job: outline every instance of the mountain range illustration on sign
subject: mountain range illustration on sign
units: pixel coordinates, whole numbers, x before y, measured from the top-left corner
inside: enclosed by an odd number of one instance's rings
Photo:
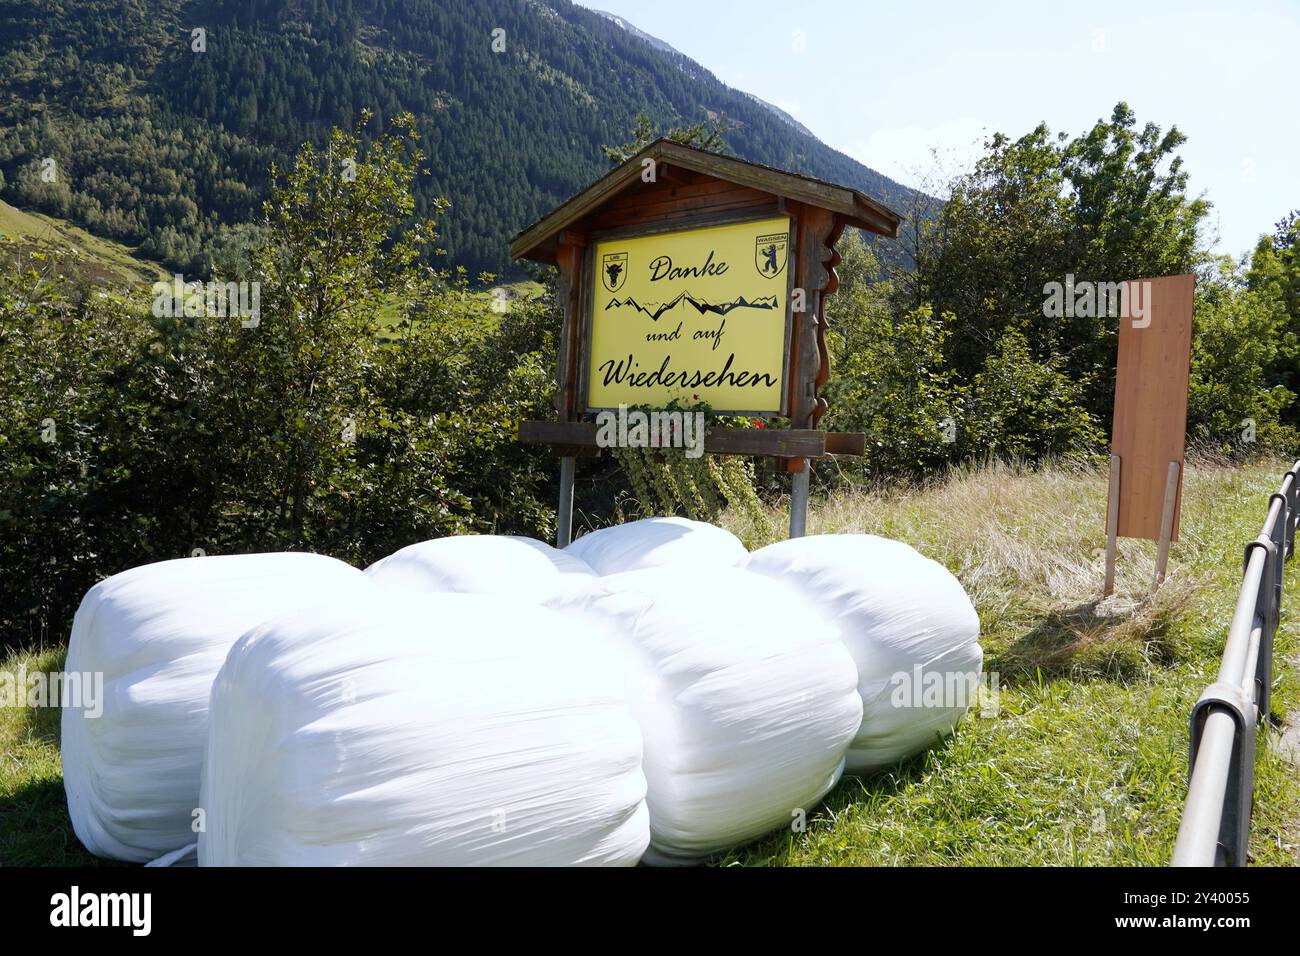
[[[629,307],[649,316],[653,322],[685,300],[701,314],[709,312],[721,315],[726,315],[735,309],[746,308],[769,310],[776,309],[779,305],[777,296],[765,296],[750,300],[741,295],[731,301],[719,303],[710,303],[694,296],[688,291],[683,291],[670,301],[662,303],[649,303],[642,305],[630,296],[624,299],[613,298],[605,305],[605,310]]]

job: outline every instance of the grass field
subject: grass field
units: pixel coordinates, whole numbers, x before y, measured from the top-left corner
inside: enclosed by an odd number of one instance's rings
[[[22,211],[0,200],[0,234],[31,242],[44,248],[67,247],[82,253],[81,271],[91,280],[120,290],[146,288],[157,281],[171,279],[171,274],[159,264],[136,256],[129,247],[94,235],[65,221],[38,213]]]
[[[480,289],[472,293],[473,298],[484,304],[491,305],[494,299],[502,303],[493,311],[508,312],[515,301],[544,294],[545,289],[541,283],[531,280],[520,280],[484,289]],[[389,299],[378,311],[379,326],[387,334],[392,334],[403,318],[401,302]]]
[[[1002,466],[961,473],[944,482],[913,493],[856,492],[826,501],[809,517],[810,533],[862,531],[900,538],[947,565],[963,582],[980,612],[986,671],[999,673],[998,716],[968,716],[952,739],[891,771],[841,783],[803,833],[775,835],[729,855],[726,862],[747,864],[878,865],[1164,865],[1171,856],[1185,793],[1188,713],[1203,688],[1213,679],[1238,589],[1243,545],[1258,534],[1269,500],[1288,465],[1280,461],[1241,469],[1205,464],[1188,467],[1180,541],[1172,550],[1170,577],[1152,600],[1147,597],[1156,548],[1149,542],[1121,540],[1116,595],[1099,604],[1104,565],[1106,477],[1097,470],[1062,468],[1029,473]],[[1250,856],[1256,864],[1295,865],[1300,859],[1300,770],[1264,741],[1281,731],[1262,731]],[[1276,654],[1283,677],[1272,703],[1278,717],[1297,708],[1296,653],[1300,645],[1300,592],[1286,597]],[[1287,569],[1293,588],[1299,561]]]
[[[1146,594],[1154,566],[1154,544],[1122,541],[1116,596],[1100,604],[1106,478],[1098,470],[1061,467],[1034,472],[1003,466],[965,471],[925,488],[897,491],[863,489],[816,503],[809,533],[865,531],[902,539],[949,566],[965,584],[980,613],[987,670],[999,674],[997,715],[970,715],[951,738],[922,755],[868,779],[845,779],[809,819],[805,833],[779,833],[733,852],[718,862],[748,865],[867,865],[1164,864],[1169,860],[1185,793],[1188,713],[1201,690],[1213,678],[1239,582],[1242,547],[1256,535],[1286,465],[1279,460],[1241,469],[1202,462],[1187,469],[1181,539],[1172,552],[1170,577],[1153,599]],[[66,815],[57,746],[58,713],[0,708],[0,864],[76,864],[97,862],[75,840]],[[1280,720],[1300,702],[1295,662],[1300,646],[1300,590],[1286,595],[1276,655],[1282,678],[1273,698],[1274,724],[1261,732],[1250,858],[1254,864],[1293,865],[1300,861],[1300,769],[1275,747]],[[61,647],[7,659],[5,670],[57,668]],[[774,508],[765,526],[733,527],[752,546],[777,537],[785,516]],[[1294,589],[1299,561],[1288,567],[1288,587]]]

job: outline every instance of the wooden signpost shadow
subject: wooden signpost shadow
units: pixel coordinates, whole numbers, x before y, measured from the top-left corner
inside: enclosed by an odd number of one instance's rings
[[[1171,544],[1178,540],[1184,455],[1195,280],[1194,274],[1125,282],[1124,304],[1120,317],[1107,516],[1107,546],[1103,597],[1114,591],[1117,543],[1119,536],[1145,538],[1157,541],[1157,555],[1151,590],[1158,588],[1165,578]]]

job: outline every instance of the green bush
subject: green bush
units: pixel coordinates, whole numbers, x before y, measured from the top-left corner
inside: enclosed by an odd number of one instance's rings
[[[130,361],[150,333],[146,318],[122,300],[96,292],[75,278],[78,268],[71,254],[41,253],[0,237],[0,643],[36,643],[48,637],[59,638],[81,594],[124,551],[148,531],[146,518],[114,508],[120,484],[129,477],[111,450],[133,410],[123,403],[113,380],[117,370]]]
[[[866,434],[866,455],[861,461],[841,460],[839,468],[850,475],[890,476],[920,474],[946,464],[954,456],[954,436],[964,416],[965,397],[944,357],[948,334],[948,317],[939,317],[928,305],[898,313],[892,284],[881,281],[876,257],[862,243],[856,232],[849,232],[841,240],[840,288],[828,301],[828,347],[831,357],[831,377],[823,393],[830,407],[821,424],[831,430],[860,431]]]
[[[1033,459],[1062,454],[1084,454],[1097,448],[1104,439],[1097,420],[1085,410],[1085,389],[1067,373],[1062,356],[1038,360],[1023,331],[1014,327],[999,331],[993,349],[968,381],[946,358],[963,350],[952,336],[973,334],[956,323],[951,314],[937,315],[929,304],[905,309],[906,296],[899,296],[893,283],[880,280],[876,260],[853,234],[841,239],[840,289],[830,301],[828,338],[832,355],[832,377],[825,392],[831,407],[823,423],[830,429],[865,432],[867,453],[860,464],[841,462],[837,473],[920,477],[962,459],[994,457]]]
[[[1243,457],[1265,449],[1276,449],[1293,456],[1297,438],[1292,415],[1295,396],[1272,370],[1285,365],[1278,357],[1289,349],[1285,332],[1288,317],[1279,300],[1266,289],[1250,289],[1233,262],[1225,259],[1199,277],[1196,298],[1193,348],[1188,403],[1188,441],[1231,457]]]
[[[1053,356],[1042,362],[1035,358],[1023,331],[1011,328],[1001,336],[997,351],[988,355],[981,370],[974,376],[970,410],[960,447],[976,457],[1039,459],[1047,456],[1082,455],[1099,449],[1105,436],[1096,419],[1084,408],[1085,394],[1082,385],[1067,373],[1063,357]]]
[[[306,147],[277,184],[247,251],[247,281],[259,282],[259,315],[153,315],[150,294],[131,302],[91,290],[53,260],[5,243],[0,284],[0,641],[17,645],[64,637],[81,594],[102,577],[147,562],[192,555],[311,549],[363,564],[417,540],[470,530],[550,534],[552,465],[542,450],[517,443],[518,422],[546,415],[559,320],[549,299],[518,301],[502,315],[460,275],[441,274],[420,264],[436,236],[432,219],[413,217],[410,185],[420,159],[403,120],[364,150],[358,136],[336,132],[325,152]],[[356,157],[355,179],[338,175],[341,157]]]

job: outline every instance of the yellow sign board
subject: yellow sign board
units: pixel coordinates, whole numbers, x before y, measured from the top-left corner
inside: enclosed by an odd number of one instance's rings
[[[707,403],[713,410],[778,414],[783,411],[792,255],[789,218],[780,217],[597,242],[593,252],[587,404],[589,408],[612,408],[622,404],[662,407],[677,399],[686,404]]]

